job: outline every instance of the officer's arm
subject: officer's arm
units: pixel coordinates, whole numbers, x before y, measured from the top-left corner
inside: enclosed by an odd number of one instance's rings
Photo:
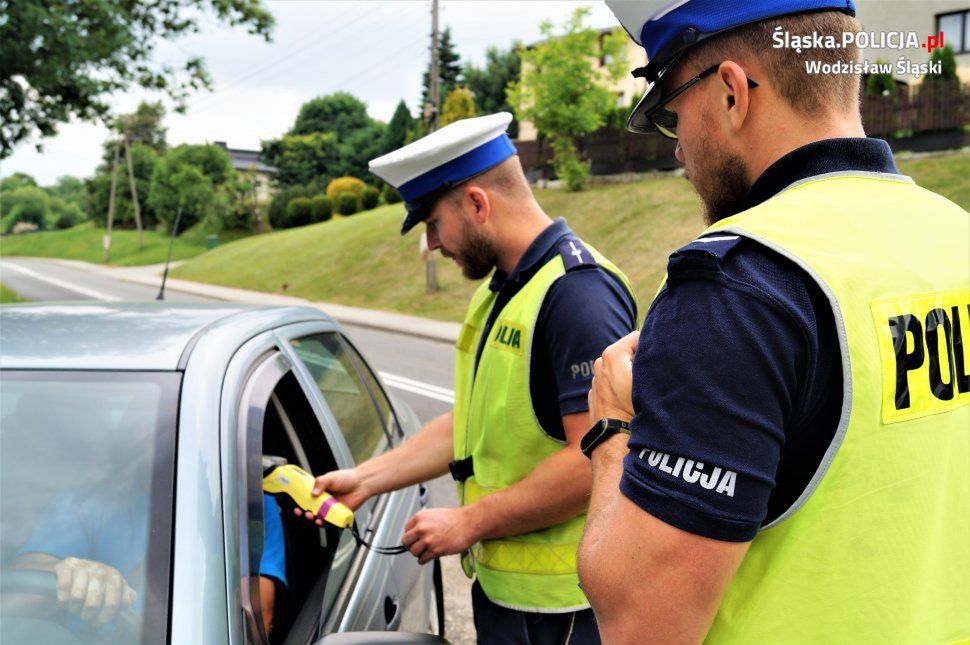
[[[588,413],[582,412],[561,417],[566,438],[566,446],[545,459],[527,476],[509,488],[484,497],[468,507],[469,516],[475,527],[476,540],[493,539],[525,533],[561,523],[578,515],[586,510],[591,488],[591,470],[589,462],[579,449],[581,440],[588,429]]]
[[[453,412],[449,411],[432,420],[398,447],[349,469],[333,471],[317,477],[313,493],[317,494],[325,490],[336,496],[342,502],[355,510],[370,497],[436,478],[449,472],[448,465],[453,458]],[[318,518],[307,512],[306,518],[320,522]]]
[[[709,629],[727,587],[751,542],[725,542],[692,534],[667,524],[644,511],[618,491],[627,438],[618,434],[596,449],[593,455],[593,491],[585,532],[579,553],[579,573],[583,588],[595,612],[603,643],[674,642],[701,642]]]

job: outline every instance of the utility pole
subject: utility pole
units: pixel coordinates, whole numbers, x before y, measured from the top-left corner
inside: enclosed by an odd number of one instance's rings
[[[117,177],[119,161],[121,142],[116,142],[114,156],[112,171],[112,179],[109,200],[109,208],[107,218],[107,229],[106,234],[103,238],[103,245],[105,253],[105,264],[110,260],[110,254],[111,236],[115,201]]]
[[[133,165],[127,132],[124,136],[124,144],[126,156],[129,181],[135,220],[139,236],[139,248],[143,248],[144,244],[143,239],[143,231],[135,179],[133,172]]]
[[[439,46],[438,23],[438,0],[432,0],[432,34],[431,57],[431,65],[429,77],[429,97],[431,104],[431,112],[429,122],[429,132],[434,132],[437,128],[438,124],[440,96]]]
[[[429,103],[430,107],[428,111],[429,133],[436,131],[438,124],[440,95],[439,47],[438,24],[439,9],[438,0],[432,0],[432,24],[431,63],[429,77]],[[425,258],[426,264],[426,293],[435,293],[438,289],[436,270],[435,252],[427,249],[426,237],[422,234],[422,254]]]

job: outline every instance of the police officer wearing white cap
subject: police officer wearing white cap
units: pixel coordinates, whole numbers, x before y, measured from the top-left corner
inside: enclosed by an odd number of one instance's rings
[[[856,46],[794,50],[777,45],[796,38],[844,43],[843,34],[858,31],[851,0],[680,0],[651,11],[648,2],[607,2],[648,56],[648,67],[633,72],[651,84],[629,120],[628,129],[677,138],[677,157],[705,206],[709,230],[670,256],[665,280],[639,332],[610,347],[598,362],[589,401],[594,428],[582,446],[593,460],[594,486],[580,557],[580,575],[606,642],[829,643],[950,643],[970,638],[970,296],[970,219],[963,209],[898,173],[886,142],[865,138],[859,111],[859,77],[851,74],[810,74],[812,60],[840,70],[859,60]]]
[[[599,635],[588,602],[578,584],[576,555],[591,484],[591,469],[578,444],[588,427],[587,396],[594,359],[610,344],[636,328],[637,314],[631,286],[619,269],[573,234],[563,219],[551,220],[534,199],[507,131],[512,115],[502,113],[459,121],[370,163],[370,171],[397,187],[407,205],[402,234],[424,221],[429,245],[457,263],[468,279],[486,279],[472,298],[456,346],[454,409],[433,421],[395,450],[350,469],[318,477],[317,485],[355,508],[370,496],[432,479],[450,471],[457,484],[460,507],[423,510],[411,518],[402,541],[422,564],[441,556],[461,553],[465,573],[476,578],[471,594],[479,643],[596,643]]]

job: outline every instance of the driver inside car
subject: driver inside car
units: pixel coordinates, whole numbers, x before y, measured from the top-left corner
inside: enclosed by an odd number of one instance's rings
[[[100,628],[114,621],[123,608],[140,609],[144,590],[144,558],[148,543],[148,500],[147,481],[135,491],[117,486],[107,490],[102,486],[87,491],[73,490],[57,498],[43,514],[30,537],[10,564],[11,568],[51,571],[56,576],[57,604],[39,598],[18,602],[18,613],[34,615],[51,615],[61,608],[76,617],[68,625],[73,629],[82,629],[84,624]],[[264,542],[260,565],[259,591],[262,617],[266,634],[271,633],[277,588],[286,586],[284,536],[279,507],[273,496],[263,494]]]

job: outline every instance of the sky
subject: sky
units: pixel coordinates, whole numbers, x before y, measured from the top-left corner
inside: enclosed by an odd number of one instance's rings
[[[431,2],[427,0],[366,0],[354,2],[326,0],[263,0],[277,21],[271,44],[240,29],[224,27],[208,16],[202,16],[202,32],[157,46],[155,60],[177,65],[193,54],[205,58],[215,91],[197,93],[190,101],[185,116],[170,111],[165,120],[168,145],[225,141],[232,148],[258,149],[261,140],[279,137],[291,127],[301,105],[309,99],[338,91],[348,91],[367,103],[370,116],[387,122],[401,98],[417,116],[422,76],[430,58]],[[561,25],[576,7],[590,6],[589,25],[598,28],[619,25],[603,2],[494,0],[440,0],[439,28],[450,27],[462,63],[482,65],[489,45],[506,49],[516,40],[529,44],[540,39],[540,24],[547,19]],[[90,177],[99,163],[107,130],[99,124],[73,122],[61,125],[56,136],[41,140],[43,152],[35,151],[36,140],[21,143],[10,158],[0,162],[0,176],[26,171],[42,185],[51,185],[62,175]],[[162,96],[136,89],[112,97],[111,103],[117,113],[132,112],[141,100],[158,100]]]

